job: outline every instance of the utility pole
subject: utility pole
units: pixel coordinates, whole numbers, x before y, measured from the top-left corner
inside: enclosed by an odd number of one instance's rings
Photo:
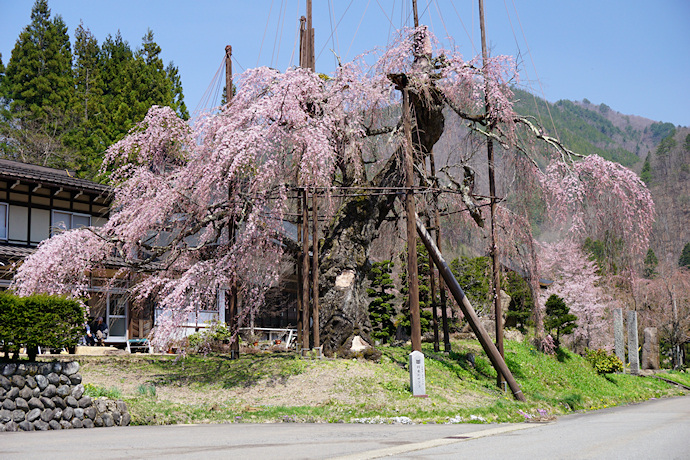
[[[407,231],[407,245],[408,255],[407,259],[408,277],[408,288],[411,322],[411,333],[412,351],[421,351],[421,330],[419,300],[418,271],[416,244],[416,211],[414,193],[413,151],[411,129],[411,119],[409,99],[409,90],[407,86],[402,88],[403,100],[403,122],[405,137],[405,200]]]
[[[417,5],[417,1],[415,0],[413,0],[413,9],[414,25],[416,29],[419,25],[419,22]]]
[[[316,187],[312,195],[312,298],[313,340],[313,348],[319,348],[320,346],[319,299],[319,249],[318,226],[318,200]]]
[[[226,78],[226,103],[230,103],[233,96],[233,92],[232,87],[233,87],[232,66],[232,46],[228,45],[225,48],[226,56],[225,60]]]
[[[237,331],[236,339],[232,342],[230,351],[231,359],[235,359],[239,358],[239,325],[237,320],[238,316],[238,291],[236,281],[233,280],[227,300],[228,304],[228,310],[227,321],[232,332]],[[226,89],[226,104],[229,104],[232,98],[232,47],[228,44],[225,48]],[[230,240],[234,243],[236,235],[236,220],[233,218],[230,224],[229,232]],[[230,185],[228,192],[229,203],[232,205],[233,195],[232,185]]]
[[[310,336],[309,332],[310,328],[309,319],[310,308],[309,307],[309,252],[308,203],[307,196],[308,192],[306,186],[302,191],[301,195],[302,203],[302,348],[303,352],[310,349]]]
[[[488,170],[489,180],[490,210],[491,249],[493,281],[492,286],[492,291],[495,313],[495,324],[496,346],[502,358],[504,357],[503,336],[503,329],[501,305],[500,292],[500,269],[496,239],[495,219],[497,203],[495,181],[495,165],[492,139],[488,137],[487,144]],[[482,47],[483,69],[485,79],[487,78],[488,52],[486,42],[486,35],[484,15],[484,7],[483,0],[479,0],[479,6],[481,37]],[[488,95],[488,86],[485,82],[485,113],[488,115],[491,109],[490,102]],[[502,389],[505,381],[501,372],[497,368],[497,385]],[[494,125],[493,121],[488,125],[488,130],[492,131]]]

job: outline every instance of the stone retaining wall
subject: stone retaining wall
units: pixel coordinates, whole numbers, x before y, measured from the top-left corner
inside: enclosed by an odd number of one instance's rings
[[[80,365],[77,361],[57,362],[20,362],[0,363],[0,431],[22,431],[120,426],[129,425],[130,416],[123,401],[115,401],[102,398],[94,399],[85,395],[81,376],[78,372]]]

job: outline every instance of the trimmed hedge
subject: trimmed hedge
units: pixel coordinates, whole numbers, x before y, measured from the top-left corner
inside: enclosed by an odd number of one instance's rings
[[[26,348],[30,360],[35,360],[38,347],[53,348],[71,348],[76,346],[80,338],[84,333],[84,325],[86,320],[85,311],[78,301],[68,299],[61,297],[38,294],[27,297],[19,297],[6,292],[0,292],[0,340],[3,344],[6,358],[11,350],[17,358],[20,346]]]

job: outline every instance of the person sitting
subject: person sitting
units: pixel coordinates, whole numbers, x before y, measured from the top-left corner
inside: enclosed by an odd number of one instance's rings
[[[95,337],[96,344],[100,346],[104,346],[104,339],[106,339],[108,334],[108,330],[107,326],[104,322],[102,317],[98,317],[93,329],[94,329]]]
[[[85,323],[85,334],[83,338],[84,345],[91,346],[95,345],[95,340],[94,336],[91,331],[90,325],[88,323]]]

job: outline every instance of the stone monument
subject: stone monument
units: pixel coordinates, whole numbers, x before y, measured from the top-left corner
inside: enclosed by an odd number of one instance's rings
[[[409,356],[410,387],[413,396],[420,397],[427,397],[425,387],[425,376],[424,355],[419,351],[413,351]]]
[[[657,331],[657,328],[652,327],[644,328],[644,341],[642,351],[642,360],[641,369],[660,369],[659,352],[659,343]]]
[[[626,362],[625,355],[624,327],[623,318],[623,310],[620,308],[613,309],[614,342],[614,348],[616,356],[621,360],[621,364]]]
[[[630,367],[630,375],[639,375],[639,362],[637,324],[637,311],[628,311],[627,314],[628,340],[628,356]]]

